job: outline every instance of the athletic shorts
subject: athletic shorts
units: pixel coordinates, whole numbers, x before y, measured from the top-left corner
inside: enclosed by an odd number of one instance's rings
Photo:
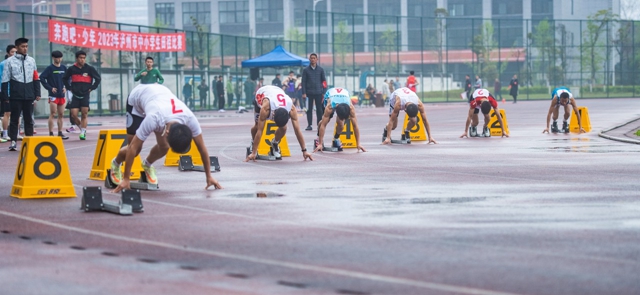
[[[64,105],[66,101],[67,100],[63,97],[49,97],[49,103],[53,103],[57,105]]]
[[[137,130],[140,126],[144,118],[136,115],[132,114],[133,106],[127,103],[126,108],[126,124],[127,134],[130,135],[135,135]]]
[[[4,114],[5,112],[10,113],[11,109],[10,108],[10,104],[8,100],[6,101],[2,101],[0,104],[0,112]]]
[[[81,99],[75,96],[74,95],[69,104],[68,108],[71,109],[79,109],[83,107],[89,107],[89,97],[86,97]]]
[[[470,104],[470,108],[480,108],[481,102],[482,104],[482,99],[484,99],[484,97],[479,97],[474,100],[472,100]],[[498,106],[497,102],[492,96],[488,97],[488,100],[492,108],[498,108]]]

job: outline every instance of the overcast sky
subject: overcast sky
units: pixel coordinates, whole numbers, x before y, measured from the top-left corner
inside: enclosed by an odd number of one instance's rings
[[[622,19],[639,20],[640,20],[640,1],[638,0],[621,0],[621,9],[620,16]]]

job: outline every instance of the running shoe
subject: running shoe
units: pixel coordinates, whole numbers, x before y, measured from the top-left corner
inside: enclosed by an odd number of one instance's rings
[[[121,165],[117,165],[115,162],[115,160],[114,158],[111,162],[110,172],[109,175],[110,179],[114,184],[119,185],[122,179]]]
[[[143,162],[142,167],[146,175],[147,181],[148,183],[152,184],[156,184],[158,183],[157,179],[156,172],[155,168],[151,165],[147,166]]]

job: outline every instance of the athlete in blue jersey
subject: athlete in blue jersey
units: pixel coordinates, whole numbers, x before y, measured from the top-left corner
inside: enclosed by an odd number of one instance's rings
[[[342,150],[342,143],[340,142],[339,137],[345,127],[344,126],[347,119],[351,121],[353,126],[356,142],[357,151],[367,152],[360,144],[360,136],[354,107],[353,107],[349,93],[345,88],[331,88],[325,93],[324,100],[325,111],[319,126],[318,135],[318,139],[316,139],[316,146],[314,152],[321,151],[323,150],[323,139],[326,127],[335,113],[337,116],[336,122],[337,124],[332,145],[332,147],[338,148],[338,150]]]
[[[569,106],[572,106],[579,126],[580,133],[584,133],[586,132],[581,125],[580,114],[575,99],[567,87],[558,87],[553,90],[551,94],[551,104],[548,113],[546,123],[546,128],[542,133],[549,133],[549,125],[551,117],[553,117],[553,123],[551,126],[551,132],[556,133],[560,132],[565,133],[569,133],[569,126],[567,121],[570,117],[570,111]],[[557,124],[557,120],[559,116],[559,109],[561,105],[564,109],[564,118],[562,130],[559,130]]]

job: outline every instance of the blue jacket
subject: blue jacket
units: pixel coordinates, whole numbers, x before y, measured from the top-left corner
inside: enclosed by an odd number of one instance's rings
[[[40,76],[41,83],[43,87],[47,89],[49,93],[49,97],[62,98],[66,96],[63,93],[62,89],[65,88],[62,77],[63,77],[67,69],[66,66],[61,64],[60,67],[56,67],[55,65],[51,64],[44,70]],[[51,92],[53,88],[57,89],[56,93]]]

